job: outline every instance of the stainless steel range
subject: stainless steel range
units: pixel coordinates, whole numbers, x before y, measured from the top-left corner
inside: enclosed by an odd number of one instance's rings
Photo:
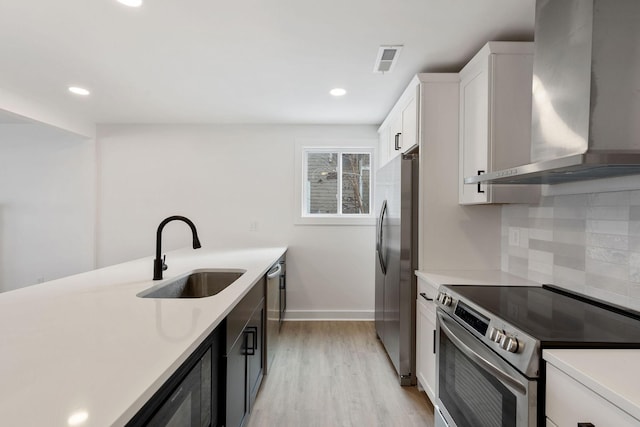
[[[542,350],[552,348],[640,348],[640,315],[551,286],[535,287],[499,286],[442,285],[437,298],[437,359],[438,373],[436,426],[463,427],[527,427],[544,426],[544,401],[545,365],[542,359]]]

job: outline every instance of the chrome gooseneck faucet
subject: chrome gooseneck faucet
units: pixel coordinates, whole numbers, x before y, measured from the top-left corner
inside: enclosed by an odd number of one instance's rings
[[[201,246],[195,226],[191,220],[183,216],[170,216],[162,221],[159,225],[157,230],[156,249],[156,257],[154,260],[154,273],[153,280],[162,280],[163,277],[162,272],[168,268],[161,255],[161,243],[162,231],[165,225],[171,221],[178,220],[185,222],[191,228],[193,239],[193,249],[201,248]]]

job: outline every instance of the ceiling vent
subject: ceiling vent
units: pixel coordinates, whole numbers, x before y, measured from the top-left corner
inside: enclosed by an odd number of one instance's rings
[[[393,46],[380,46],[375,63],[373,72],[378,73],[386,73],[392,71],[397,61],[400,52],[403,46],[401,45],[395,45]]]

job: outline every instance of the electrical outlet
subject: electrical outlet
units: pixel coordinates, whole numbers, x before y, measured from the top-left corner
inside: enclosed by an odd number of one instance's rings
[[[520,246],[520,229],[515,227],[509,227],[509,233],[508,237],[509,241],[509,246]]]
[[[259,224],[257,220],[256,222],[255,220],[250,222],[249,229],[250,232],[257,232],[259,228]]]

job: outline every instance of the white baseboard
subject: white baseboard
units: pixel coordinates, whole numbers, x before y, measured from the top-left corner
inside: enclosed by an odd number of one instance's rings
[[[351,311],[343,310],[334,311],[312,310],[286,310],[285,315],[285,321],[374,321],[374,311],[372,310]]]

